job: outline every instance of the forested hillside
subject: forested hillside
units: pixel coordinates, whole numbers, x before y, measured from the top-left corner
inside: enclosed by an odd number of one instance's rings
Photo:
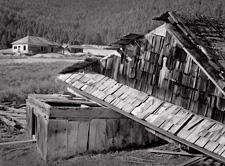
[[[78,41],[79,43],[100,44],[108,44],[118,38],[123,34],[130,32],[141,33],[145,33],[157,26],[156,21],[151,21],[152,17],[169,10],[176,10],[194,13],[199,13],[211,16],[220,17],[225,17],[225,0],[37,0],[0,0],[0,49],[10,47],[10,43],[18,39],[27,35],[42,36],[58,42],[60,43]]]

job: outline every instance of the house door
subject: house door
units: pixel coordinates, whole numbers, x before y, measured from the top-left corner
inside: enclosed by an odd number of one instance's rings
[[[18,52],[22,51],[21,50],[21,47],[19,45],[18,47]]]

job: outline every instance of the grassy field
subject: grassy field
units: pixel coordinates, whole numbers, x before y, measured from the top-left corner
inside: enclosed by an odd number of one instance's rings
[[[1,64],[0,67],[0,102],[11,101],[15,101],[19,104],[21,103],[25,103],[28,94],[34,93],[41,94],[46,94],[57,93],[63,90],[63,87],[55,82],[54,80],[57,75],[62,69],[71,64],[70,62],[55,62],[53,63],[15,63]]]

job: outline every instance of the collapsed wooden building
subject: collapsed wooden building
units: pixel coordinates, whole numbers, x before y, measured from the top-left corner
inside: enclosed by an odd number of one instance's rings
[[[57,77],[57,81],[69,88],[73,93],[78,93],[131,119],[145,126],[147,131],[168,141],[182,144],[195,149],[215,159],[225,163],[225,101],[225,52],[224,48],[225,42],[225,21],[220,20],[199,15],[194,15],[175,12],[167,12],[153,19],[165,22],[162,26],[145,35],[133,34],[127,34],[111,45],[121,47],[118,51],[120,55],[111,55],[98,60],[90,61],[86,61],[82,67],[70,67],[66,69]]]

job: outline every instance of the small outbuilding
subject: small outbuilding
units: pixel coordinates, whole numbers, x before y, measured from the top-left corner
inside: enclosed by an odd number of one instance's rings
[[[59,47],[60,49],[60,44],[51,41],[42,37],[31,36],[27,36],[23,38],[16,41],[12,43],[12,52],[15,53],[23,53],[32,54],[43,53],[58,52]]]

